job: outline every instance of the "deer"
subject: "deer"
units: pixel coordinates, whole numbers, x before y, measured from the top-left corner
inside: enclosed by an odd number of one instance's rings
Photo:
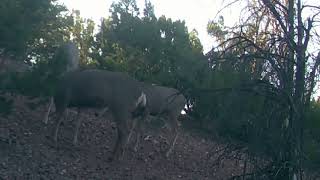
[[[74,43],[70,41],[64,43],[59,47],[58,47],[54,55],[53,60],[58,61],[64,61],[65,65],[65,67],[64,72],[62,72],[61,76],[65,73],[74,71],[79,70],[80,53],[78,48],[75,43]],[[44,120],[43,120],[45,124],[47,124],[49,119],[49,115],[51,111],[54,101],[53,96],[51,96],[47,112],[46,113]]]
[[[90,69],[88,70],[81,70],[68,72],[63,75],[58,83],[53,97],[55,106],[56,108],[57,122],[54,134],[54,141],[57,142],[58,138],[59,128],[65,116],[66,110],[69,107],[76,107],[80,113],[80,108],[85,108],[89,107],[94,108],[102,108],[107,107],[112,114],[116,123],[118,134],[115,146],[113,150],[113,157],[119,159],[123,156],[127,143],[130,139],[131,134],[129,131],[129,125],[138,120],[138,117],[144,118],[145,107],[147,102],[147,98],[140,85],[140,82],[131,77],[125,73],[119,72],[113,72],[104,70]],[[77,122],[73,139],[73,144],[76,145],[79,128],[81,124],[81,118],[77,118]]]
[[[79,69],[80,53],[78,48],[76,44],[70,41],[66,42],[65,42],[60,46],[58,47],[54,55],[53,59],[57,61],[64,61],[65,65],[65,72],[68,72],[73,71]]]
[[[177,119],[183,108],[186,103],[186,98],[175,89],[161,86],[151,85],[146,83],[140,82],[141,88],[145,89],[147,98],[151,100],[148,104],[148,114],[153,115],[164,116],[168,119],[166,123],[167,127],[169,127],[171,131],[173,137],[170,144],[171,144],[169,149],[166,154],[167,158],[172,151],[173,151],[175,143],[177,139],[178,135],[178,123]],[[140,140],[141,128],[141,123],[144,123],[139,121],[137,125],[137,136],[136,140],[135,151],[137,151],[138,145]],[[53,97],[51,100],[48,111],[47,111],[45,120],[44,121],[46,124],[48,121],[48,117],[52,107],[53,103]],[[110,109],[107,105],[106,107],[97,115],[101,117],[103,113]],[[78,117],[80,113],[78,109]],[[130,130],[130,138],[132,132]],[[70,59],[69,62],[73,62]],[[138,122],[135,119],[134,122]],[[144,118],[139,118],[142,119]]]
[[[178,117],[186,104],[186,98],[176,89],[157,85],[149,84],[141,82],[141,86],[143,91],[146,95],[147,100],[146,109],[145,115],[149,115],[156,116],[158,120],[162,117],[162,119],[165,123],[165,125],[169,128],[170,132],[169,148],[165,154],[167,158],[168,158],[174,149],[176,142],[178,137],[179,127]],[[140,120],[144,120],[147,118],[141,118],[133,122],[135,123],[132,128],[130,132],[131,134],[135,130],[137,130],[136,135],[136,140],[134,150],[137,151],[140,142],[142,131],[141,127],[144,122]],[[98,115],[98,117],[102,117],[105,112],[109,110],[106,106]]]

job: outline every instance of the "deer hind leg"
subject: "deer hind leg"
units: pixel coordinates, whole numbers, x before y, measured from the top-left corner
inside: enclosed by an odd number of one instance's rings
[[[134,151],[137,152],[140,141],[142,137],[142,128],[141,130],[142,123],[144,123],[147,118],[148,112],[149,114],[148,109],[146,106],[147,98],[146,100],[146,96],[143,92],[139,99],[142,103],[140,103],[140,106],[136,108],[134,112],[130,115],[132,115],[133,122],[132,120],[132,127],[130,132],[129,139],[127,140],[129,140],[133,131],[136,130],[136,141],[134,147]]]
[[[136,129],[136,141],[134,147],[134,151],[137,152],[138,150],[139,145],[142,134],[141,130],[141,126],[140,119],[136,118],[135,122],[136,126],[137,127],[133,128],[132,128],[131,132],[135,129]]]
[[[97,118],[101,118],[108,110],[109,112],[109,107],[104,107],[103,109],[98,112],[95,113],[95,115]]]
[[[143,113],[141,117],[134,118],[136,119],[134,121],[135,127],[133,127],[132,132],[135,128],[136,130],[136,141],[134,147],[134,151],[137,152],[139,147],[139,144],[141,140],[143,132],[142,131],[142,123],[144,123],[146,118],[146,114],[148,113],[145,113],[147,112]]]
[[[177,116],[179,115],[171,114],[169,115],[167,120],[168,120],[167,124],[169,128],[170,132],[170,140],[171,138],[170,142],[169,140],[170,146],[167,152],[166,153],[166,157],[169,157],[172,152],[173,151],[178,137],[178,133],[179,125],[177,120]]]
[[[76,145],[78,140],[78,135],[79,129],[81,125],[81,121],[82,123],[80,115],[81,113],[80,109],[78,107],[78,111],[76,119],[77,123],[76,124],[74,136],[73,141],[73,145]]]
[[[57,142],[58,138],[59,129],[61,124],[65,118],[66,114],[66,109],[61,109],[63,110],[58,110],[57,113],[57,117],[58,121],[57,122],[55,131],[54,136],[54,141]]]

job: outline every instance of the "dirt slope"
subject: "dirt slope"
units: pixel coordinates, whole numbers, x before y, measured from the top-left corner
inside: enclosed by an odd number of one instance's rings
[[[30,110],[31,105],[38,102],[36,100],[28,100],[28,98],[19,96],[14,99],[14,108],[12,114],[7,117],[0,117],[0,179],[97,179],[120,180],[172,180],[179,179],[188,180],[227,179],[234,175],[242,172],[243,163],[229,159],[225,159],[217,163],[216,159],[220,154],[218,153],[225,145],[210,140],[206,140],[193,133],[189,133],[183,130],[180,134],[174,153],[167,160],[164,156],[165,152],[168,147],[163,137],[167,134],[167,130],[160,130],[160,133],[155,133],[151,130],[146,133],[154,135],[149,138],[146,138],[142,143],[138,152],[134,152],[131,147],[128,149],[123,160],[119,162],[109,162],[108,158],[110,157],[112,148],[115,142],[115,138],[117,134],[114,123],[104,118],[95,118],[93,110],[88,110],[79,117],[84,118],[80,131],[79,141],[76,147],[71,144],[74,127],[73,115],[70,121],[65,122],[60,132],[59,141],[57,147],[52,140],[52,132],[54,128],[54,119],[50,120],[47,126],[42,121],[47,106],[42,105]]]

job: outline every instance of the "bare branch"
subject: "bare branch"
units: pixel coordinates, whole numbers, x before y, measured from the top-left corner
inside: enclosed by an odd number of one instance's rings
[[[303,46],[303,49],[306,50],[310,39],[310,33],[313,26],[313,23],[311,19],[309,17],[308,20],[308,24],[307,26],[309,27],[305,28],[305,38]]]
[[[320,64],[320,52],[319,50],[317,57],[316,57],[314,66],[312,68],[310,75],[308,79],[309,83],[310,84],[309,89],[305,90],[307,91],[306,98],[306,106],[308,107],[310,104],[311,95],[315,86],[316,82],[315,83],[315,78],[316,72]]]
[[[242,0],[235,0],[231,2],[226,5],[217,12],[214,18],[215,20],[218,15],[219,14],[225,9],[240,1]]]
[[[288,12],[288,8],[281,3],[280,1],[276,0],[274,0],[275,4],[279,5],[281,8]]]
[[[307,5],[303,5],[302,7],[302,11],[304,8],[311,8],[320,10],[320,6]]]
[[[283,30],[284,33],[287,34],[287,28],[283,21],[282,20],[280,15],[277,11],[274,6],[270,1],[271,0],[262,0],[263,2],[269,9],[275,17]]]

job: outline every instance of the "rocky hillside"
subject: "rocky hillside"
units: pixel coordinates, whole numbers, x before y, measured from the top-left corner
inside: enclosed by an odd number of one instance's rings
[[[64,123],[61,129],[58,144],[53,143],[52,134],[54,127],[54,118],[51,118],[48,125],[45,125],[42,120],[46,111],[46,104],[38,105],[40,100],[27,98],[22,96],[11,97],[6,95],[6,99],[11,99],[13,108],[11,114],[6,117],[1,115],[0,122],[0,179],[85,179],[136,180],[170,180],[181,179],[185,180],[228,179],[243,172],[243,168],[244,164],[240,157],[243,156],[230,151],[226,151],[226,145],[215,140],[201,137],[195,133],[188,132],[184,130],[180,133],[174,153],[166,160],[164,153],[168,147],[165,139],[167,132],[166,128],[156,131],[151,128],[147,128],[146,135],[138,152],[134,152],[131,147],[127,151],[124,158],[119,162],[110,162],[109,158],[111,154],[111,150],[114,145],[117,133],[114,123],[108,118],[97,118],[94,114],[94,110],[87,110],[81,114],[80,118],[84,118],[82,124],[80,131],[79,141],[77,146],[73,146],[71,142],[75,124],[74,120],[76,116],[72,114],[69,121]]]

